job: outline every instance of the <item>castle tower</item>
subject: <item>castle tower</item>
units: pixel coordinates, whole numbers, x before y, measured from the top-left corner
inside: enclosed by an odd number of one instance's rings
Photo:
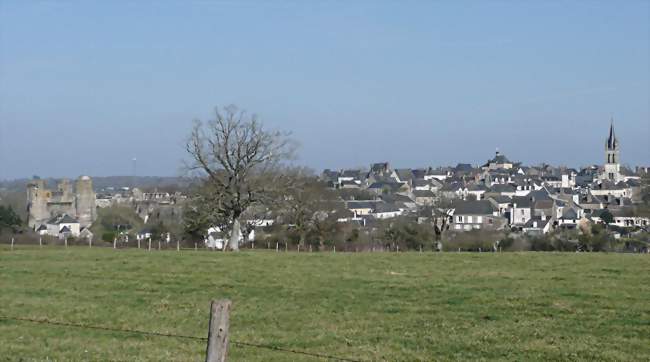
[[[76,183],[76,196],[75,200],[76,206],[76,215],[81,227],[86,227],[91,225],[96,219],[96,211],[95,194],[93,190],[91,177],[86,176],[80,176]]]
[[[74,195],[73,190],[73,186],[69,179],[64,178],[60,181],[58,185],[57,184],[58,191],[61,195],[61,198],[66,200],[71,199]]]
[[[613,119],[612,118],[610,126],[609,134],[606,140],[605,149],[605,159],[604,172],[601,178],[603,180],[607,180],[615,182],[621,181],[620,168],[620,149],[618,140],[615,135],[613,123]]]
[[[28,226],[32,228],[40,226],[40,224],[50,217],[47,206],[47,203],[50,196],[50,191],[45,188],[44,180],[38,179],[34,179],[27,184],[27,202]]]

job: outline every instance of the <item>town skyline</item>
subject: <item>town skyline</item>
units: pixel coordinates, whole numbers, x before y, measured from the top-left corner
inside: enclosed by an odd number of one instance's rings
[[[369,160],[366,164],[362,164],[354,166],[347,166],[316,168],[298,163],[293,166],[306,167],[312,170],[315,174],[319,174],[323,171],[332,170],[340,171],[349,170],[369,170],[373,164],[380,163],[387,163],[398,168],[423,169],[436,169],[453,168],[460,165],[469,165],[473,167],[480,168],[485,162],[485,160],[489,161],[490,156],[483,161],[473,162],[453,162],[445,164],[436,164],[410,166],[395,163],[390,160]],[[130,158],[131,174],[114,174],[92,175],[83,173],[68,175],[55,175],[39,174],[35,172],[31,175],[6,179],[0,179],[0,181],[8,181],[26,179],[30,179],[37,177],[47,179],[73,179],[77,177],[87,175],[95,177],[123,177],[127,178],[134,177],[184,177],[188,175],[180,171],[176,174],[158,175],[137,174],[136,158]],[[564,167],[578,171],[592,167],[599,167],[603,164],[602,159],[592,163],[577,165],[558,164],[551,161],[535,163],[528,163],[514,157],[510,158],[514,165],[525,167],[536,167],[547,165],[558,167]],[[629,171],[636,172],[637,168],[647,168],[649,164],[634,164],[625,161],[625,149],[623,146],[623,155],[619,161],[621,167],[627,168]],[[512,157],[497,146],[493,153],[507,157]],[[610,132],[614,129],[615,121],[610,118]]]

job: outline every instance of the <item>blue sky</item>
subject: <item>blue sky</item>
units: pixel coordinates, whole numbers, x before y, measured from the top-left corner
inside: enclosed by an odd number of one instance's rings
[[[138,175],[177,175],[184,155],[183,144],[194,118],[209,119],[214,107],[235,104],[259,115],[269,127],[291,131],[301,145],[299,163],[318,169],[362,166],[385,160],[402,167],[456,164],[460,162],[479,164],[491,157],[498,146],[511,159],[531,164],[542,162],[574,166],[603,162],[603,150],[610,117],[614,118],[624,164],[648,164],[650,153],[650,1],[558,1],[530,2],[454,1],[442,2],[414,1],[211,1],[53,2],[0,0],[0,179],[31,176],[130,175],[132,157],[138,157]]]

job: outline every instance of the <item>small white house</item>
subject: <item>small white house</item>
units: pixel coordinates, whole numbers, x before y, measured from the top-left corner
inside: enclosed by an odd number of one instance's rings
[[[62,214],[54,217],[47,221],[46,226],[46,234],[52,236],[63,238],[68,236],[77,237],[80,235],[80,225],[79,221],[78,221],[67,214]],[[44,234],[41,232],[41,228],[39,228],[39,233]]]

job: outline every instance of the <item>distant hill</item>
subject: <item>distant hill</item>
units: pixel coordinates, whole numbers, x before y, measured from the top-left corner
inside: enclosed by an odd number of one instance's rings
[[[192,180],[187,178],[177,177],[151,176],[106,176],[104,177],[92,177],[93,182],[93,186],[96,191],[112,187],[116,189],[124,187],[136,187],[145,190],[152,190],[156,188],[160,190],[169,189],[177,189],[181,190],[190,186]],[[27,183],[32,179],[23,179],[0,181],[0,191],[9,192],[25,192]],[[54,188],[61,178],[43,178],[46,182],[49,188]]]

